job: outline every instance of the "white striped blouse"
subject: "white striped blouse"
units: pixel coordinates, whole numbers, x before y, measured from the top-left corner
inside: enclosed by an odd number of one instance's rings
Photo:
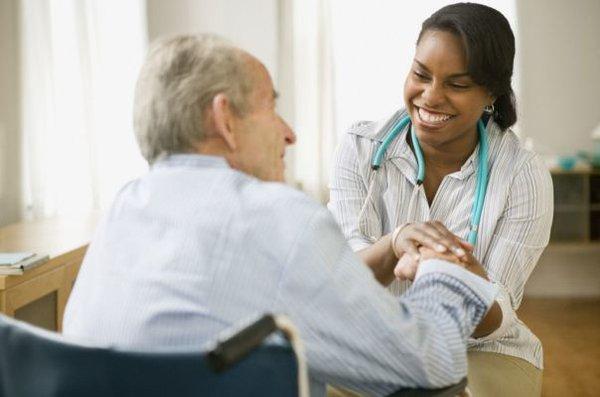
[[[516,312],[521,302],[525,284],[549,239],[553,210],[553,193],[550,175],[540,158],[535,154],[522,148],[518,139],[510,129],[504,132],[491,120],[487,126],[489,141],[489,181],[474,254],[485,268],[490,279],[499,286],[501,291],[497,299],[503,313],[503,320],[499,329],[486,337],[469,340],[469,348],[473,350],[500,353],[522,358],[539,368],[544,367],[541,342],[517,317]],[[356,251],[365,248],[404,222],[415,221],[439,220],[453,233],[466,239],[468,232],[476,180],[476,166],[479,154],[479,145],[459,171],[445,176],[430,207],[422,190],[416,200],[415,207],[409,220],[408,206],[415,182],[417,169],[416,160],[406,141],[407,127],[388,148],[383,164],[377,172],[371,171],[370,162],[375,149],[389,130],[406,113],[401,109],[391,117],[379,122],[360,122],[352,126],[336,151],[330,187],[331,191],[328,207],[340,225],[351,247]],[[401,295],[410,283],[395,281],[389,289],[395,295]],[[371,180],[375,177],[371,199],[359,221],[359,215],[366,199]]]

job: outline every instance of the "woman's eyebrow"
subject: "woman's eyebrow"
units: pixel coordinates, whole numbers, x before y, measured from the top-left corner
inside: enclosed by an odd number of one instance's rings
[[[470,74],[467,72],[460,72],[447,76],[447,77],[452,79],[456,78],[465,77],[470,77]],[[426,72],[431,73],[429,69],[426,65],[419,61],[420,60],[414,59],[415,63]]]

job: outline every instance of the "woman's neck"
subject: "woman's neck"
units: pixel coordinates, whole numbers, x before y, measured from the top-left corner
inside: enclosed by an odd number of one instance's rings
[[[438,147],[428,145],[422,141],[421,146],[425,160],[426,167],[429,169],[435,169],[440,171],[453,172],[458,171],[475,150],[479,139],[476,131],[473,133],[463,135],[465,136]]]

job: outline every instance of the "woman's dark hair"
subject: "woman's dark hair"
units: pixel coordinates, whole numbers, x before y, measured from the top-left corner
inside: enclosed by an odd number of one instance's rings
[[[417,41],[417,45],[426,31],[432,30],[445,31],[455,34],[461,38],[465,49],[468,68],[468,72],[475,83],[487,88],[495,98],[493,118],[503,131],[517,122],[515,97],[511,85],[515,52],[515,38],[508,21],[499,11],[484,5],[472,3],[457,3],[441,8],[424,21]]]

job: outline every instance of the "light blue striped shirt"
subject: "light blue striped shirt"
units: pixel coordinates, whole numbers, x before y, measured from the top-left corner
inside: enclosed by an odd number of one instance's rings
[[[269,312],[287,315],[297,327],[304,342],[313,392],[323,394],[325,382],[376,395],[383,395],[405,386],[440,386],[458,381],[466,374],[466,341],[496,296],[497,287],[453,264],[434,260],[423,263],[413,286],[402,298],[395,298],[377,283],[370,271],[351,250],[330,213],[305,195],[282,184],[262,182],[230,168],[223,158],[195,155],[174,155],[155,164],[145,176],[126,185],[119,193],[111,209],[101,223],[90,246],[67,306],[63,328],[68,337],[104,346],[109,345],[139,350],[198,350],[224,330],[260,313]]]

